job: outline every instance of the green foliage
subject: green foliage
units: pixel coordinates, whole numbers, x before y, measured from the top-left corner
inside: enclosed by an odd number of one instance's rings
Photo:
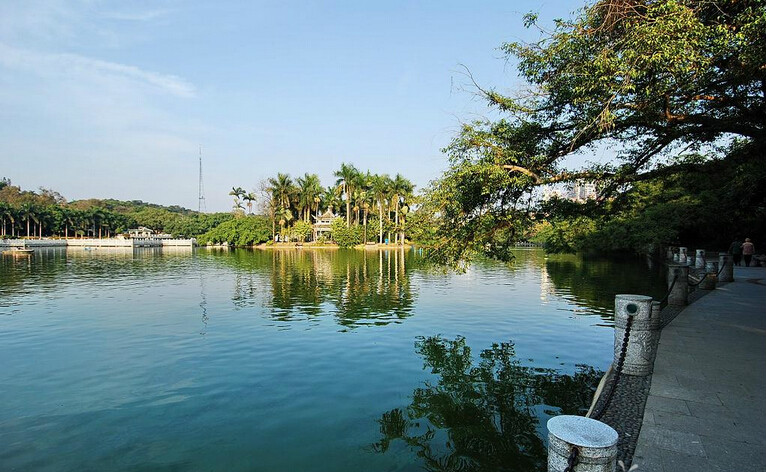
[[[416,350],[423,359],[425,368],[436,378],[413,391],[411,404],[405,408],[396,408],[382,414],[379,420],[381,440],[372,445],[374,451],[385,453],[397,440],[416,452],[426,470],[487,471],[506,470],[510,463],[518,471],[537,471],[546,468],[546,445],[539,432],[539,405],[547,405],[546,410],[557,410],[564,414],[583,414],[601,373],[586,367],[580,367],[574,375],[561,374],[550,369],[533,369],[522,365],[516,357],[513,342],[494,344],[481,352],[477,361],[472,358],[471,349],[462,336],[452,340],[433,335],[416,341]]]
[[[332,223],[332,238],[339,247],[348,248],[361,244],[362,240],[361,228],[357,226],[349,227],[346,226],[346,221],[342,218],[335,218]]]
[[[302,220],[299,220],[294,223],[289,232],[289,236],[291,240],[295,240],[299,242],[303,242],[310,238],[312,234],[313,229],[311,224]]]
[[[593,202],[584,205],[565,201],[550,201],[541,209],[548,215],[547,222],[537,225],[536,240],[543,243],[548,250],[558,252],[596,251],[601,252],[623,251],[650,252],[664,245],[687,245],[724,250],[734,237],[748,235],[756,239],[766,232],[766,208],[762,203],[766,198],[766,169],[745,158],[739,165],[721,160],[701,164],[695,174],[678,173],[648,182],[638,182],[616,198],[598,205]],[[747,151],[735,148],[731,154]]]
[[[230,219],[222,223],[215,228],[199,236],[197,241],[201,245],[226,243],[236,246],[249,246],[259,244],[270,240],[271,236],[271,224],[266,217],[255,215],[246,216],[246,217]]]
[[[442,218],[435,252],[437,258],[454,262],[477,252],[504,259],[508,254],[502,238],[519,238],[533,222],[528,217],[533,190],[540,185],[586,179],[600,183],[603,206],[621,214],[618,218],[603,210],[601,219],[590,221],[545,212],[552,225],[538,228],[539,235],[557,249],[574,250],[594,244],[611,247],[639,247],[647,242],[674,237],[662,215],[700,209],[696,194],[685,194],[691,201],[676,198],[671,206],[653,214],[644,201],[641,214],[630,211],[631,199],[647,188],[641,184],[675,176],[683,181],[709,163],[730,174],[736,169],[762,165],[766,145],[766,99],[762,91],[766,78],[766,5],[762,2],[701,2],[694,0],[670,0],[623,2],[600,0],[587,7],[573,20],[556,22],[555,29],[533,44],[508,43],[502,49],[517,65],[531,92],[505,96],[491,90],[480,90],[491,105],[506,116],[498,121],[479,121],[466,125],[445,151],[450,156],[450,168],[430,191]],[[566,158],[602,147],[618,150],[614,160],[580,169],[565,169]],[[636,232],[642,226],[612,227],[608,235],[602,223],[624,224],[641,221],[660,228]],[[762,198],[749,199],[751,213],[765,205]],[[727,207],[742,203],[721,192]],[[534,26],[537,16],[528,14],[524,23]],[[683,224],[670,226],[680,235],[685,231]],[[652,224],[647,220],[650,216],[661,217]],[[664,198],[660,191],[649,198]]]

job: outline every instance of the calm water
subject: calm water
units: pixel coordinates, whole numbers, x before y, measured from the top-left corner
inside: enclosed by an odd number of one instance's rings
[[[66,250],[38,251],[32,259],[3,257],[0,263],[0,449],[0,470],[38,470],[371,471],[545,469],[545,421],[554,414],[581,412],[590,400],[591,385],[611,361],[613,334],[610,312],[615,293],[664,294],[659,276],[638,262],[584,261],[572,256],[547,257],[537,250],[522,250],[514,264],[480,263],[464,274],[452,274],[427,265],[414,251],[254,251]]]

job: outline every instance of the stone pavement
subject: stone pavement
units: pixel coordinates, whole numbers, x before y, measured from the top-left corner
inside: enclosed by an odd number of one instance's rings
[[[766,471],[766,268],[735,267],[735,282],[723,285],[682,311],[662,332],[642,425],[632,463],[641,471],[673,472],[742,471]]]

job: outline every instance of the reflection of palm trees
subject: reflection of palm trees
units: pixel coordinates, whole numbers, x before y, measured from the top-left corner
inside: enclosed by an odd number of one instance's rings
[[[500,470],[533,471],[544,470],[546,458],[545,442],[539,430],[542,418],[537,417],[544,408],[566,414],[584,413],[601,372],[582,366],[575,375],[563,375],[551,370],[541,370],[522,366],[516,358],[512,342],[497,344],[482,351],[478,363],[473,363],[470,349],[462,336],[450,341],[437,336],[418,339],[415,350],[424,358],[424,368],[439,376],[436,384],[427,383],[413,392],[411,404],[404,410],[397,408],[384,413],[379,420],[381,440],[372,446],[377,452],[386,452],[394,441],[401,440],[416,452],[427,471],[495,471]],[[446,443],[441,432],[447,433]]]
[[[365,325],[384,325],[397,322],[411,316],[416,294],[410,284],[407,269],[418,267],[416,256],[410,251],[386,251],[373,256],[365,251],[345,251],[341,250],[321,251],[275,251],[266,252],[260,251],[250,252],[238,251],[226,260],[247,271],[265,273],[270,283],[270,299],[268,303],[273,308],[271,315],[282,321],[295,320],[297,316],[306,315],[313,316],[325,313],[332,314],[340,325],[349,328]],[[239,306],[248,304],[257,297],[256,291],[242,290],[242,281],[238,278],[235,282],[234,302]]]

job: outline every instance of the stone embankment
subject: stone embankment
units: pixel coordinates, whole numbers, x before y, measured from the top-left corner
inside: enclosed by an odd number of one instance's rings
[[[60,239],[0,239],[0,247],[18,247],[35,248],[58,247],[124,247],[128,248],[143,247],[191,247],[196,246],[196,239],[140,238],[74,238],[66,239],[62,238]]]
[[[556,450],[549,452],[549,471],[613,471],[619,460],[626,471],[633,464],[641,470],[673,471],[712,470],[719,471],[766,470],[766,456],[763,452],[766,434],[766,325],[764,306],[766,298],[766,271],[762,268],[735,268],[729,255],[721,252],[712,262],[701,249],[690,257],[685,247],[668,253],[668,293],[660,302],[638,295],[617,295],[615,302],[615,360],[599,387],[587,417],[614,431],[617,438],[616,449],[606,442],[595,451],[592,445],[555,437]],[[564,417],[549,434],[556,436],[558,431],[572,429],[564,436],[578,439],[576,429],[584,422]]]

